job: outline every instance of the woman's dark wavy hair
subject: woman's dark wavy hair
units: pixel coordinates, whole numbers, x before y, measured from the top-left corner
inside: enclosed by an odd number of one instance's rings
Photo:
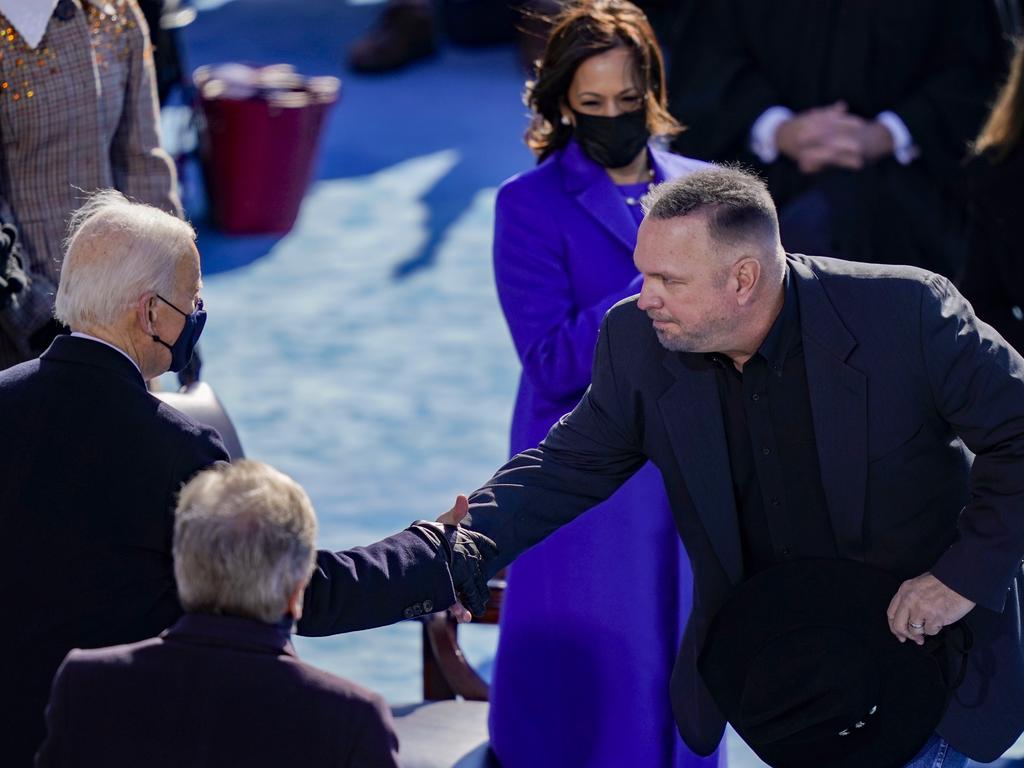
[[[972,147],[975,154],[987,154],[994,163],[1001,162],[1016,146],[1024,133],[1024,38],[1016,40],[1016,46],[1007,80],[998,95],[992,110],[979,136]]]
[[[527,82],[524,101],[533,114],[524,140],[540,161],[567,144],[572,135],[572,127],[561,124],[561,107],[565,103],[570,85],[578,67],[586,59],[619,47],[627,47],[631,52],[638,81],[644,90],[648,127],[653,135],[674,135],[683,129],[668,111],[663,58],[653,31],[644,13],[627,0],[580,0],[572,3],[555,18],[542,58],[536,63],[536,79]]]

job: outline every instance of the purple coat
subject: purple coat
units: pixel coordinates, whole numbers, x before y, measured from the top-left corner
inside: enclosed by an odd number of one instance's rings
[[[605,170],[588,158],[574,141],[536,167],[505,182],[497,196],[494,244],[494,263],[498,294],[523,370],[513,420],[510,449],[513,454],[537,444],[559,417],[571,410],[588,387],[599,325],[606,311],[619,300],[640,292],[641,280],[632,261],[638,226]],[[672,179],[707,165],[703,162],[650,148],[656,182]]]
[[[649,464],[606,502],[520,556],[510,570],[491,691],[491,744],[505,768],[586,765],[590,768],[637,765],[653,768],[707,768],[717,764],[717,758],[697,759],[676,734],[668,693],[671,667],[690,608],[692,584],[688,561],[677,539],[660,474]],[[523,368],[512,426],[512,453],[537,445],[557,419],[574,407],[589,384],[599,325],[607,310],[619,300],[639,292],[641,281],[632,260],[639,220],[603,168],[588,159],[574,141],[536,167],[505,182],[497,197],[494,256],[498,294]],[[705,164],[650,148],[656,181],[675,178]]]

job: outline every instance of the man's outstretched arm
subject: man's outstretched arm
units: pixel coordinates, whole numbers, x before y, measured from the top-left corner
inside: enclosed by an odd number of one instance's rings
[[[318,551],[313,577],[305,593],[302,617],[298,624],[298,634],[308,636],[324,636],[382,626],[448,608],[456,601],[449,569],[449,550],[436,534],[423,526],[415,524],[409,528],[374,544],[338,552]]]
[[[319,551],[314,576],[306,592],[299,634],[317,636],[371,628],[454,606],[460,621],[469,618],[456,601],[458,595],[469,610],[480,613],[487,597],[486,581],[518,555],[591,507],[608,498],[647,461],[636,436],[635,420],[621,395],[612,352],[612,337],[607,316],[598,339],[592,384],[576,408],[557,423],[538,447],[517,455],[469,497],[468,516],[464,500],[434,523],[419,521],[406,530],[372,545],[335,553]]]
[[[638,436],[637,417],[631,410],[631,389],[615,366],[614,307],[602,324],[595,356],[591,385],[573,411],[559,420],[539,446],[515,456],[484,485],[469,496],[469,514],[462,524],[463,528],[483,534],[497,546],[495,556],[484,560],[483,571],[489,577],[510,563],[518,554],[537,543],[593,506],[607,499],[646,462]],[[623,521],[624,533],[629,522]]]
[[[482,614],[488,594],[487,579],[480,570],[483,559],[493,556],[494,544],[481,534],[457,527],[469,511],[466,496],[458,496],[453,507],[435,522],[418,521],[404,531],[368,546],[340,552],[318,551],[313,577],[305,592],[303,615],[298,625],[299,635],[323,636],[376,627],[450,608],[459,621],[469,621],[471,613]],[[462,601],[456,603],[456,592]]]

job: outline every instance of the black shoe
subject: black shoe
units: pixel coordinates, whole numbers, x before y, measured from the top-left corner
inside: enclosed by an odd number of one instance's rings
[[[366,35],[355,42],[349,52],[349,64],[353,70],[366,73],[386,72],[398,69],[414,61],[434,54],[436,50],[435,23],[429,0],[389,0],[373,28]]]

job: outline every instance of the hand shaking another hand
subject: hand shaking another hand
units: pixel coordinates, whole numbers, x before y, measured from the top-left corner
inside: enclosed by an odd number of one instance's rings
[[[459,523],[467,516],[469,509],[467,496],[458,495],[452,508],[437,518],[437,522],[443,524],[446,538],[451,550],[450,570],[458,601],[448,609],[459,623],[469,623],[474,615],[478,617],[484,613],[490,592],[487,582],[486,563],[497,556],[498,550],[493,541],[481,533],[462,528]]]

